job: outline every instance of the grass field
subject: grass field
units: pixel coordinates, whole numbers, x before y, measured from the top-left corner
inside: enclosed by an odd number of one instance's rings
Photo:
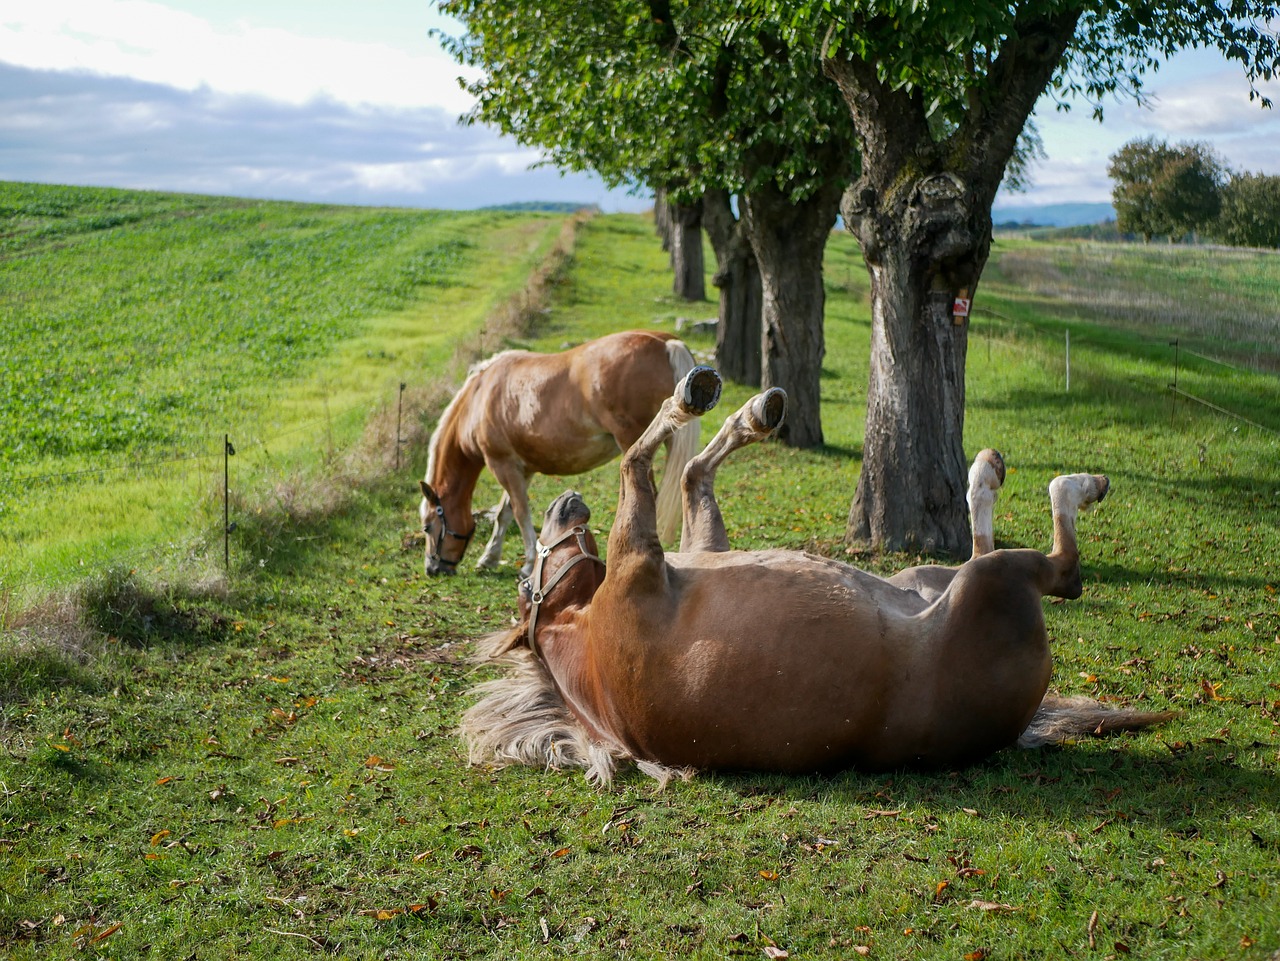
[[[1051,539],[1045,487],[1055,472],[1104,471],[1112,494],[1081,521],[1085,593],[1079,601],[1047,605],[1056,688],[1181,713],[1159,731],[1035,752],[1004,751],[983,764],[953,772],[836,775],[707,774],[660,792],[642,774],[625,774],[608,792],[591,790],[578,773],[468,768],[454,732],[471,686],[489,673],[468,664],[469,640],[509,623],[519,539],[508,538],[508,568],[428,581],[415,539],[416,479],[426,465],[421,443],[405,450],[399,473],[382,457],[347,458],[386,435],[387,401],[411,357],[422,384],[456,378],[458,352],[544,256],[561,221],[490,214],[427,215],[219,202],[206,224],[223,240],[195,272],[246,249],[260,222],[293,236],[311,218],[341,247],[344,233],[373,229],[366,219],[422,217],[420,239],[370,254],[365,273],[309,274],[312,257],[276,264],[300,299],[353,277],[398,276],[423,251],[454,240],[461,256],[450,284],[418,283],[323,323],[310,306],[297,315],[326,329],[284,369],[271,351],[255,362],[255,382],[225,388],[227,404],[243,405],[265,433],[294,426],[310,448],[242,478],[230,576],[211,576],[221,565],[219,459],[203,478],[173,481],[190,489],[187,509],[153,511],[155,528],[136,534],[147,565],[109,563],[111,549],[96,548],[83,572],[57,569],[54,546],[76,539],[82,510],[27,520],[48,497],[11,485],[0,529],[25,523],[44,532],[21,567],[45,584],[72,585],[33,609],[14,600],[0,634],[0,946],[12,958],[96,957],[1269,958],[1280,949],[1280,408],[1275,377],[1245,366],[1267,350],[1266,308],[1238,309],[1250,322],[1226,332],[1152,326],[1151,316],[1085,292],[1112,285],[1141,301],[1143,277],[1153,290],[1183,289],[1187,315],[1217,285],[1211,258],[1190,272],[1174,253],[1002,240],[978,295],[969,352],[966,447],[999,446],[1012,469],[995,513],[997,545],[1046,547]],[[866,276],[852,242],[837,236],[827,253],[827,356],[823,368],[825,449],[801,452],[770,444],[743,451],[719,473],[722,505],[731,537],[739,547],[794,546],[848,558],[841,540],[859,461],[868,347]],[[715,307],[674,302],[663,255],[642,217],[596,217],[579,227],[568,273],[540,286],[550,309],[521,342],[552,349],[621,327],[670,326],[677,316],[709,317]],[[128,211],[160,204],[153,214],[86,233],[32,216],[26,242],[7,233],[3,296],[7,318],[51,298],[53,277],[118,257],[109,273],[120,290],[143,274],[161,249],[133,232],[191,230],[191,247],[211,243],[197,199],[118,196]],[[616,462],[575,481],[607,531],[617,491]],[[41,473],[65,470],[97,455],[90,450],[6,456],[3,471]],[[1173,336],[1196,341],[1178,371],[1184,389],[1248,419],[1226,416],[1168,391]],[[1235,283],[1250,299],[1280,287],[1274,256],[1233,267],[1249,275]],[[209,418],[182,400],[164,415],[161,450]],[[28,364],[61,378],[63,351],[0,335]],[[109,511],[115,484],[99,479],[57,491]],[[128,326],[164,328],[165,311],[121,314],[116,351],[128,351]],[[353,408],[331,445],[323,405]],[[915,559],[853,554],[859,565],[890,571]],[[532,497],[541,505],[567,485],[565,479],[538,478]],[[299,510],[328,467],[341,481]],[[732,385],[704,431],[748,393]],[[426,390],[417,438],[445,395]],[[1065,333],[1071,332],[1071,391],[1065,390]],[[154,523],[138,506],[123,515],[138,528]],[[276,423],[302,397],[311,407]],[[151,447],[114,453],[150,459]],[[358,387],[336,388],[352,368]]]
[[[400,404],[399,383],[418,389],[439,375],[442,363],[527,277],[555,243],[563,217],[344,208],[120,191],[0,184],[0,369],[0,595],[57,586],[124,556],[146,567],[156,544],[209,529],[212,487],[221,484],[224,435],[241,454],[235,463],[237,485],[262,485],[266,474],[285,475],[301,464],[317,465],[316,450],[346,449],[364,429],[374,408]],[[195,524],[174,524],[174,516],[198,515]],[[385,449],[395,456],[394,434]]]

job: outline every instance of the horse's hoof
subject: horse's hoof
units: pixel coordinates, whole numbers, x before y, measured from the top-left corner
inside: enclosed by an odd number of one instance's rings
[[[711,410],[718,403],[722,386],[722,379],[716,370],[708,366],[700,365],[689,371],[682,383],[682,404],[687,411],[699,416]]]
[[[1006,478],[1006,467],[1003,456],[999,451],[991,448],[986,448],[978,454],[976,459],[980,459],[984,460],[991,465],[996,472],[998,479],[998,486],[1002,486]]]
[[[751,405],[750,412],[757,429],[763,431],[775,431],[782,423],[785,417],[787,396],[783,389],[775,387],[756,396]]]

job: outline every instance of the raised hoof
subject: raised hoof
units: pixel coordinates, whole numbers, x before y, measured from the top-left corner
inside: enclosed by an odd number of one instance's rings
[[[700,416],[713,409],[718,402],[722,386],[722,379],[716,370],[708,366],[701,365],[693,368],[685,377],[682,383],[682,403],[685,409],[696,416]]]
[[[785,417],[787,397],[786,393],[783,389],[774,387],[756,396],[751,403],[750,413],[757,430],[774,432],[782,423]]]
[[[995,470],[998,480],[999,486],[1004,484],[1006,477],[1006,465],[1002,454],[997,450],[989,448],[980,452],[977,459],[984,460]]]

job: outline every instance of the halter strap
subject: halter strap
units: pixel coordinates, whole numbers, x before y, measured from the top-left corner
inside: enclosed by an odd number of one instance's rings
[[[475,531],[474,526],[472,531],[465,535],[460,534],[452,530],[448,525],[442,503],[435,506],[435,512],[441,522],[441,529],[435,540],[435,554],[438,564],[448,566],[451,571],[456,569],[461,560],[461,554],[458,560],[448,560],[442,557],[441,553],[445,536],[451,536],[463,542],[463,555]],[[424,523],[423,530],[424,534],[429,532],[429,525]]]
[[[537,647],[535,634],[537,617],[540,605],[549,593],[572,568],[584,560],[593,560],[603,564],[600,558],[587,550],[585,540],[586,528],[579,525],[562,534],[558,539],[549,545],[545,545],[538,541],[533,570],[525,582],[530,588],[531,609],[529,618],[528,641],[531,651],[537,656],[541,656]],[[570,538],[577,536],[582,552],[564,565],[546,585],[541,585],[544,562],[553,549]]]

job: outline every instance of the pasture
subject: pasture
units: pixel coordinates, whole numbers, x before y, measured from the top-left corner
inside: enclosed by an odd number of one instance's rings
[[[1010,750],[962,771],[787,777],[754,773],[703,776],[661,790],[637,771],[596,792],[576,773],[468,768],[454,730],[472,685],[492,672],[466,663],[472,638],[510,624],[521,545],[509,536],[502,570],[426,580],[415,528],[426,431],[461,374],[458,358],[513,343],[549,350],[625,327],[664,327],[714,315],[714,306],[675,303],[663,256],[646,218],[612,215],[580,224],[564,275],[540,272],[562,227],[560,218],[316,208],[118,193],[72,199],[6,187],[2,353],[5,478],[63,474],[93,466],[100,448],[33,448],[34,426],[99,424],[113,463],[159,461],[205,429],[273,439],[239,454],[231,572],[222,574],[221,457],[56,485],[5,484],[0,596],[0,945],[9,958],[102,957],[778,958],[1269,958],[1280,949],[1280,437],[1274,358],[1276,255],[1172,250],[1000,239],[977,297],[969,347],[966,448],[999,447],[1011,468],[995,513],[996,546],[1048,546],[1047,482],[1056,472],[1105,471],[1113,484],[1106,502],[1080,520],[1084,597],[1045,610],[1055,654],[1053,689],[1181,713],[1158,731],[1031,752]],[[853,242],[837,235],[828,249],[822,451],[793,451],[771,443],[743,450],[719,474],[718,493],[733,544],[805,548],[887,573],[917,558],[849,553],[841,540],[859,463],[868,345],[866,275]],[[281,257],[240,285],[227,274],[263,235],[347,251]],[[617,494],[617,461],[573,481],[607,532]],[[410,382],[412,437],[395,472],[385,444],[398,382]],[[137,343],[210,342],[203,362],[179,350],[146,365],[127,359]],[[110,202],[141,214],[40,215],[33,204]],[[293,324],[299,348],[242,356],[259,334]],[[454,259],[400,290],[375,292],[441,248]],[[1181,340],[1178,386],[1245,419],[1170,394],[1173,337]],[[530,490],[536,513],[570,481],[537,477]],[[750,394],[730,384],[703,437]],[[513,296],[536,324],[523,332],[501,319]],[[246,428],[212,423],[219,406],[244,411]],[[61,304],[19,337],[9,323]],[[154,261],[183,253],[186,268],[155,272]],[[271,282],[292,292],[267,316]],[[24,388],[10,389],[11,358],[21,358]],[[61,323],[94,318],[80,342]],[[1071,332],[1071,390],[1065,390],[1065,334]],[[73,230],[81,216],[125,219]],[[1177,289],[1178,311],[1149,306]],[[498,499],[486,474],[476,504]],[[169,407],[121,403],[173,395]],[[234,326],[263,311],[257,333]],[[103,374],[110,390],[77,389]]]

